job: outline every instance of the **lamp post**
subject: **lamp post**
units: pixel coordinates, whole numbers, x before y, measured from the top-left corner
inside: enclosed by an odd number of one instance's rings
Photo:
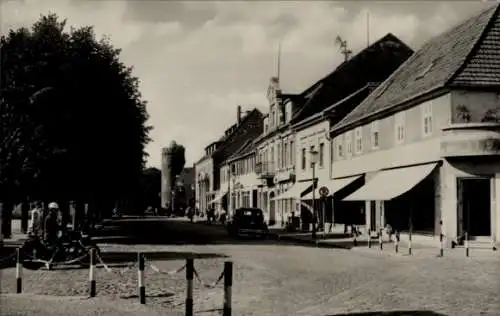
[[[316,223],[317,217],[316,213],[315,200],[315,167],[318,155],[318,152],[316,151],[312,148],[309,152],[312,172],[312,185],[313,183],[312,190],[313,188],[312,195],[313,212],[312,231],[312,239],[315,240],[317,236],[316,235]]]

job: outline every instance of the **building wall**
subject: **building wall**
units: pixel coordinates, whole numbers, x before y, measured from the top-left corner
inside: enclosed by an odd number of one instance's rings
[[[296,139],[298,144],[296,148],[296,158],[297,156],[295,167],[297,174],[297,181],[312,179],[311,158],[309,152],[311,146],[314,146],[315,150],[318,151],[318,158],[315,168],[315,175],[318,180],[318,187],[330,179],[330,142],[327,137],[329,130],[329,121],[325,120],[306,128],[296,131]],[[320,144],[323,144],[324,148],[323,153],[323,165],[320,164],[320,154],[319,152]],[[305,149],[305,162],[306,160],[305,168],[302,168],[302,150]]]
[[[207,157],[207,158],[199,162],[195,165],[196,185],[195,194],[196,192],[196,203],[199,209],[203,211],[207,209],[208,204],[207,203],[209,198],[208,194],[214,190],[213,165],[213,161],[211,157]]]
[[[482,163],[476,158],[460,159],[458,163],[456,159],[444,159],[441,155],[441,144],[444,134],[441,129],[464,121],[457,118],[457,108],[465,104],[472,109],[470,122],[479,122],[485,110],[496,106],[497,94],[480,92],[454,91],[450,93],[418,105],[405,111],[405,140],[399,145],[396,139],[396,114],[387,117],[379,120],[379,148],[373,148],[371,130],[373,124],[369,123],[363,126],[363,150],[360,154],[353,151],[351,156],[346,155],[346,132],[335,136],[333,141],[334,149],[334,157],[332,161],[332,177],[337,178],[366,173],[366,182],[380,169],[405,166],[429,162],[441,162],[442,166],[436,169],[431,176],[434,180],[435,194],[435,239],[441,231],[445,234],[448,245],[460,235],[457,226],[459,221],[458,214],[457,179],[463,177],[485,177],[490,178],[491,185],[491,241],[498,243],[500,235],[500,209],[498,201],[500,197],[500,163]],[[423,132],[423,108],[431,106],[432,120],[432,134],[426,137]],[[384,203],[376,201],[377,217],[384,213]],[[338,144],[343,144],[344,157],[339,157],[338,151]],[[368,223],[371,203],[365,202]],[[377,224],[385,224],[384,222],[377,219]]]
[[[350,176],[382,169],[440,160],[440,137],[442,133],[441,128],[450,124],[451,118],[451,102],[450,93],[423,103],[401,112],[405,113],[405,138],[403,142],[397,144],[395,114],[378,120],[379,130],[379,145],[376,149],[373,145],[372,122],[362,126],[363,147],[360,153],[355,152],[355,137],[351,137],[352,154],[348,156],[347,151],[346,134],[350,133],[354,134],[354,129],[333,137],[332,177],[336,178]],[[428,136],[423,136],[423,110],[426,106],[430,106],[432,110],[432,134]],[[343,156],[339,157],[339,145],[342,145]]]

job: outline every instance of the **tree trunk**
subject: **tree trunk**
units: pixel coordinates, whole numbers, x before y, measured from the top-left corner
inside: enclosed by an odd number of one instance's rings
[[[26,234],[28,232],[28,228],[29,212],[30,206],[28,202],[27,201],[23,201],[21,205],[21,230],[23,234]]]
[[[76,230],[81,230],[84,228],[85,220],[85,203],[84,203],[80,201],[75,201],[74,204],[74,226]]]
[[[59,207],[61,212],[62,220],[62,222],[61,220],[62,227],[66,227],[69,222],[70,214],[70,208],[69,201],[65,200],[61,200],[57,203],[59,203]]]
[[[12,221],[12,213],[13,207],[12,203],[7,202],[3,201],[4,202],[0,202],[1,219],[2,221],[1,226],[1,230],[3,238],[6,239],[11,238],[12,233],[12,229],[11,225]]]

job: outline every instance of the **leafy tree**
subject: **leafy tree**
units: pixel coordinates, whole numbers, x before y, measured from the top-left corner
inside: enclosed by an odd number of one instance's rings
[[[171,165],[172,179],[176,179],[176,176],[180,175],[185,165],[185,150],[184,146],[174,141],[173,140],[169,147],[169,152],[171,153],[172,157]]]
[[[161,181],[161,171],[154,167],[145,169],[142,173],[141,180],[141,195],[140,204],[141,210],[148,206],[159,207],[160,203]]]
[[[133,67],[128,67],[119,60],[120,50],[113,47],[108,38],[97,40],[91,26],[66,31],[66,20],[59,20],[56,15],[50,14],[39,19],[32,27],[13,30],[0,38],[1,77],[0,82],[0,191],[5,195],[0,198],[29,196],[46,199],[73,199],[83,202],[92,202],[127,197],[137,190],[146,159],[145,146],[150,141],[149,134],[151,127],[147,125],[146,103],[139,92],[139,79],[132,75]]]

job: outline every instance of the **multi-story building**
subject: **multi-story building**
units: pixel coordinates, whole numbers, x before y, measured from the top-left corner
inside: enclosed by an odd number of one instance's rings
[[[220,170],[221,188],[217,197],[212,202],[217,203],[230,191],[228,203],[220,203],[223,207],[227,205],[226,209],[231,213],[235,209],[241,207],[257,207],[257,195],[260,182],[255,172],[255,149],[253,140],[249,140],[230,157],[226,160]]]
[[[237,123],[228,128],[220,139],[206,146],[204,155],[199,161],[195,163],[196,185],[196,204],[199,209],[203,211],[207,210],[211,201],[218,197],[218,194],[223,187],[220,176],[221,174],[220,170],[226,160],[244,144],[249,140],[253,139],[262,133],[262,113],[255,108],[242,114],[242,109],[239,105],[237,108]]]
[[[460,242],[465,233],[472,239],[498,243],[500,234],[500,125],[498,113],[500,106],[500,6],[498,5],[467,20],[426,43],[358,106],[331,129],[333,149],[329,187],[335,187],[341,182],[363,177],[365,183],[344,193],[344,201],[359,201],[364,210],[368,230],[380,229],[387,223],[403,233],[412,233],[418,240],[430,235],[431,240],[443,232],[449,246],[452,242]]]
[[[273,147],[270,148],[271,152],[269,165],[277,167],[267,169],[275,178],[274,188],[268,185],[268,193],[270,197],[270,220],[273,213],[273,202],[277,204],[278,214],[286,214],[292,210],[299,210],[294,204],[302,199],[313,199],[308,193],[312,193],[313,177],[309,156],[311,151],[318,151],[318,159],[314,169],[314,182],[325,183],[330,177],[330,147],[329,134],[330,124],[338,122],[367,96],[375,85],[371,83],[382,82],[410,56],[413,52],[409,47],[392,34],[388,34],[340,65],[331,73],[317,82],[297,96],[286,96],[284,120],[276,120],[285,127],[268,140],[276,147],[277,155],[273,158]],[[279,126],[274,126],[272,118],[274,101],[271,97],[270,119],[268,133],[272,133]],[[282,173],[290,170],[294,171],[294,179],[282,186],[282,179],[288,180],[287,175],[282,178]],[[292,148],[290,155],[287,150],[287,146]],[[265,121],[263,130],[267,130]],[[299,159],[287,159],[291,156]],[[331,214],[331,205],[327,210]],[[305,212],[305,207],[300,210]]]

